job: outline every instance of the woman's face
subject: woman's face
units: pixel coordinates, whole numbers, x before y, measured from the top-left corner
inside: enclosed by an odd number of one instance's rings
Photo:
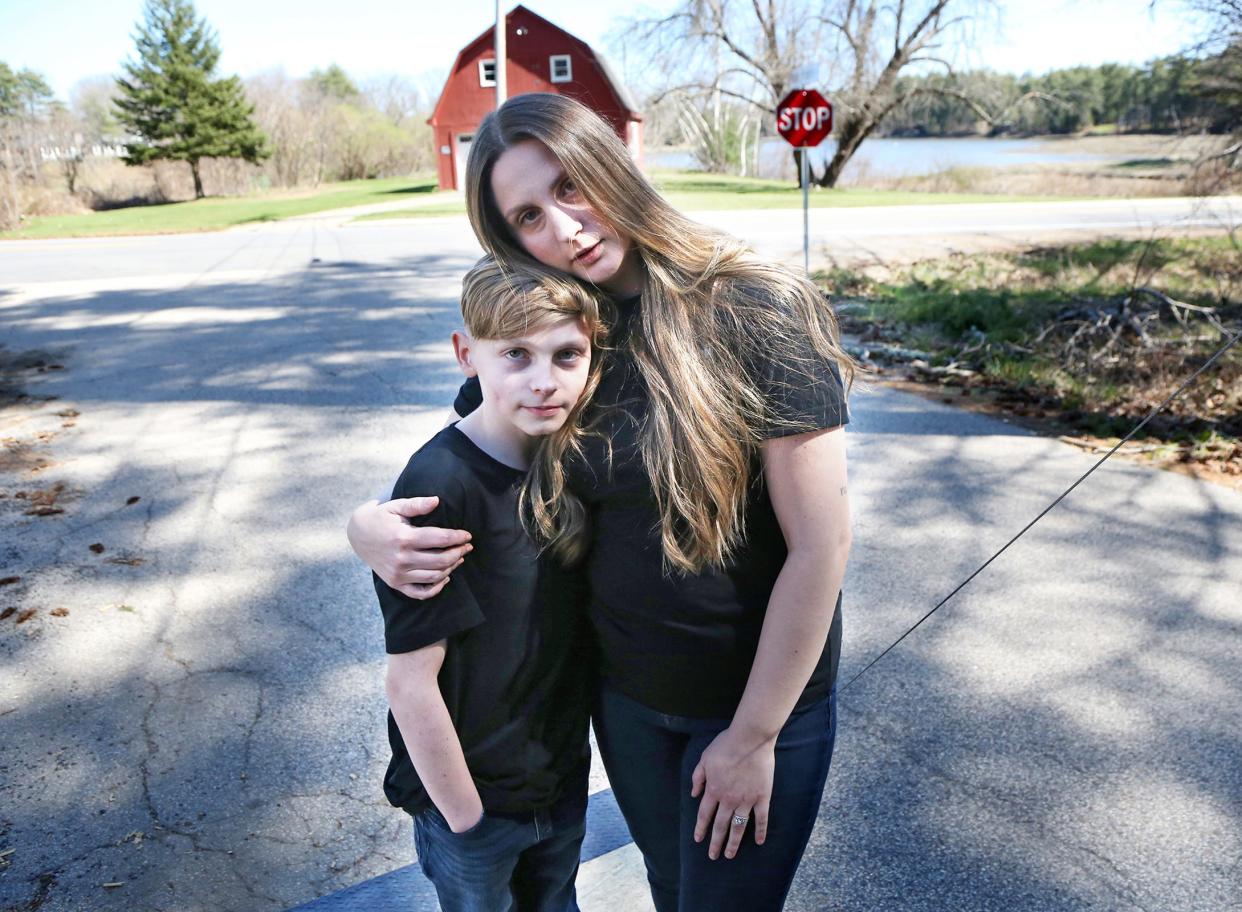
[[[527,139],[510,146],[496,160],[491,175],[493,196],[501,216],[526,252],[545,265],[573,275],[617,295],[639,294],[642,286],[641,266],[630,239],[618,233],[582,196],[552,152],[538,140]]]

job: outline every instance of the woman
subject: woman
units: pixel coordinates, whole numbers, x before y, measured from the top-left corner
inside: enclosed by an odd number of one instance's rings
[[[467,171],[467,204],[472,225],[484,249],[500,261],[568,273],[607,292],[615,306],[611,347],[579,452],[570,454],[538,526],[549,536],[589,537],[585,560],[592,593],[590,615],[600,646],[602,685],[593,723],[614,794],[645,861],[658,910],[781,909],[815,820],[836,734],[833,686],[840,643],[839,593],[850,543],[844,433],[847,418],[841,373],[852,376],[853,364],[840,347],[835,319],[810,281],[751,255],[744,245],[677,214],[647,183],[610,127],[589,109],[560,95],[517,95],[483,121],[473,140]],[[419,597],[435,595],[470,548],[462,532],[409,527],[400,517],[427,511],[429,501],[363,505],[350,520],[354,549],[388,584]],[[456,402],[459,415],[477,405],[478,392],[467,383]]]

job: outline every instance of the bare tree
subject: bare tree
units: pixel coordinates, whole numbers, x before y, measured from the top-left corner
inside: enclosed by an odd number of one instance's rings
[[[70,91],[70,109],[77,120],[86,141],[91,147],[117,146],[124,143],[123,129],[115,117],[114,103],[118,93],[115,81],[111,76],[95,76],[79,80]]]
[[[307,95],[297,81],[288,78],[282,70],[275,70],[247,79],[245,86],[248,100],[255,106],[254,118],[270,140],[272,155],[265,166],[272,183],[278,186],[291,187],[310,182],[319,183],[323,170],[319,168],[321,137],[327,134],[327,126],[320,115],[323,107],[316,98],[314,104],[307,104]]]
[[[54,94],[41,74],[28,69],[14,71],[6,64],[0,61],[0,231],[18,227],[23,214],[23,190],[40,181],[48,120],[54,108]]]
[[[49,114],[45,129],[45,134],[49,142],[49,148],[45,148],[45,154],[55,161],[65,181],[67,192],[73,196],[76,192],[78,179],[83,165],[90,154],[90,148],[82,125],[77,117],[64,105],[56,105]]]
[[[414,80],[407,76],[395,74],[387,74],[362,82],[361,92],[373,108],[381,113],[395,126],[400,126],[407,121],[417,117],[421,114],[425,117],[429,108],[421,88]]]
[[[1205,30],[1199,41],[1192,50],[1207,57],[1199,90],[1219,104],[1226,118],[1230,137],[1224,148],[1208,156],[1200,163],[1221,162],[1231,171],[1242,169],[1242,0],[1182,0],[1183,5],[1198,13],[1205,26]]]
[[[834,187],[847,163],[888,114],[910,98],[897,79],[909,65],[923,63],[952,71],[952,59],[941,51],[948,38],[967,38],[969,29],[994,9],[993,0],[712,0],[683,0],[669,15],[630,22],[630,40],[642,43],[653,57],[666,63],[665,71],[688,74],[663,88],[656,99],[670,93],[710,93],[738,99],[760,110],[767,119],[798,79],[815,72],[835,103],[837,148],[822,172],[812,178],[822,186]]]
[[[817,181],[823,186],[834,186],[849,160],[889,113],[910,99],[910,93],[898,90],[898,75],[910,64],[924,61],[953,71],[951,59],[940,55],[940,47],[951,32],[965,30],[981,12],[983,4],[962,0],[925,0],[921,2],[898,0],[895,5],[850,0],[836,3],[821,19],[832,29],[836,45],[848,48],[848,77],[834,95],[837,101],[836,150]]]
[[[381,76],[358,87],[340,67],[332,67],[304,79],[290,79],[281,71],[272,71],[250,79],[245,87],[249,101],[255,106],[255,119],[269,138],[273,155],[265,166],[272,183],[283,186],[405,174],[435,167],[431,128],[426,123],[427,94],[417,81],[398,76]]]

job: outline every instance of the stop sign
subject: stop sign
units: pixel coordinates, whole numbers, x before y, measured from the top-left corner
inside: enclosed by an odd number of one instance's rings
[[[821,143],[831,132],[833,120],[833,107],[816,89],[798,89],[790,92],[777,107],[777,132],[794,147],[813,147]]]

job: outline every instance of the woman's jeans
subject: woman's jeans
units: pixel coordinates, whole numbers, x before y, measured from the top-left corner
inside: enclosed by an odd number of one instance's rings
[[[573,788],[552,807],[524,814],[486,815],[472,828],[461,833],[454,833],[434,805],[414,816],[415,838],[420,867],[435,887],[442,912],[578,912],[574,885],[585,828],[586,784]]]
[[[729,724],[728,720],[692,719],[657,713],[604,684],[593,722],[599,748],[618,804],[644,859],[657,912],[762,912],[781,909],[815,823],[833,751],[836,723],[835,690],[825,699],[792,714],[776,741],[774,782],[766,841],[761,846],[753,843],[754,821],[750,821],[735,859],[708,859],[709,838],[698,844],[692,839],[700,801],[691,797],[692,774],[705,748]]]

